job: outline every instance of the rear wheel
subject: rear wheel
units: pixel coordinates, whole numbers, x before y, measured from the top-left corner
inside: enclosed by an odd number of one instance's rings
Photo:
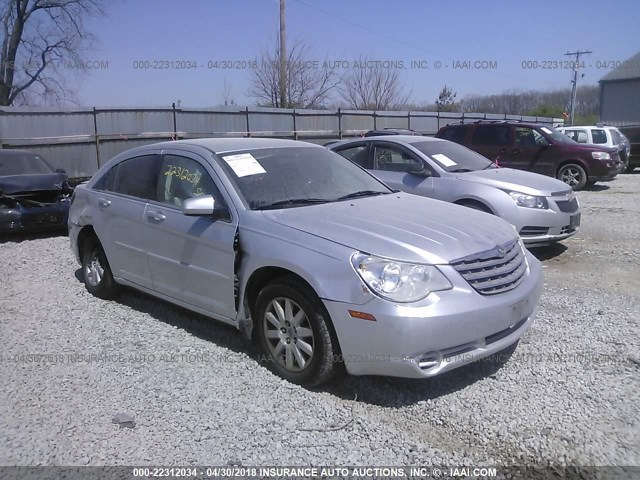
[[[92,294],[100,298],[107,299],[111,299],[118,295],[119,288],[114,279],[103,249],[98,239],[94,237],[90,237],[85,242],[82,257],[82,265],[83,277],[86,289]]]
[[[292,278],[278,279],[264,288],[258,296],[255,309],[257,327],[256,331],[263,355],[262,361],[275,373],[293,383],[309,386],[315,386],[327,381],[339,370],[339,350],[337,341],[329,323],[329,316],[317,295],[309,288]]]
[[[580,190],[584,188],[587,183],[587,175],[583,167],[577,164],[570,163],[562,166],[557,173],[557,178],[567,184],[574,190]]]

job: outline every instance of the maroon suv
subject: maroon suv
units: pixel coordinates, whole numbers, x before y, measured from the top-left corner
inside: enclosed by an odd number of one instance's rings
[[[579,190],[598,181],[610,181],[623,169],[623,164],[616,149],[591,145],[579,144],[560,132],[542,125],[516,122],[495,122],[481,121],[476,123],[447,125],[437,132],[436,137],[446,139],[463,145],[496,162],[499,166],[530,171],[558,178],[571,186],[573,190]]]

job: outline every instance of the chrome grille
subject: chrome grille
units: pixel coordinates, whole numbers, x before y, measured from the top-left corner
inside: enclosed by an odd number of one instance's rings
[[[577,211],[578,209],[578,202],[577,198],[572,199],[574,200],[568,201],[556,201],[556,203],[561,212],[570,213]]]
[[[517,240],[503,246],[453,262],[452,265],[471,286],[479,293],[485,295],[499,294],[514,289],[522,280],[527,268],[524,253]]]

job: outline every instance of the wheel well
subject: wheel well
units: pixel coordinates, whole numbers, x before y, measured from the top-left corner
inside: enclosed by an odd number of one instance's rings
[[[301,276],[287,269],[279,267],[262,267],[253,272],[246,285],[244,296],[244,302],[245,311],[250,313],[253,317],[254,313],[253,311],[260,291],[268,284],[279,278],[286,277],[292,278],[297,282],[301,283],[317,295],[314,288]],[[337,336],[333,322],[325,308],[327,322],[332,335],[336,342],[336,347],[340,353],[341,349]],[[319,299],[321,306],[322,301]]]
[[[556,176],[562,167],[569,164],[575,164],[579,166],[584,170],[588,177],[588,171],[587,167],[582,161],[574,159],[569,159],[571,160],[566,160],[560,163],[556,171]]]
[[[86,241],[91,237],[98,238],[92,226],[89,225],[82,228],[78,235],[77,242],[79,253],[80,259],[82,259],[84,253],[84,249],[86,245]]]
[[[454,203],[458,205],[465,206],[474,206],[485,212],[493,214],[493,212],[491,208],[490,208],[485,204],[477,200],[471,199],[460,199],[454,202]]]
[[[296,280],[301,282],[314,292],[314,290],[311,286],[305,279],[291,271],[280,267],[263,267],[253,272],[246,285],[244,297],[245,299],[245,307],[247,307],[249,312],[252,312],[259,294],[262,289],[269,283],[280,277],[294,277]]]

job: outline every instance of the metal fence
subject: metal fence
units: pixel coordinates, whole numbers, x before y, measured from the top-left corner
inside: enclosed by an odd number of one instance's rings
[[[312,140],[343,138],[361,135],[368,130],[379,128],[409,128],[426,135],[434,135],[440,127],[452,123],[486,120],[524,121],[552,126],[562,124],[562,119],[494,114],[445,112],[401,111],[322,110],[276,109],[244,107],[220,107],[208,109],[177,108],[173,106],[166,108],[84,108],[60,110],[7,107],[0,108],[0,148],[21,148],[37,152],[47,159],[57,168],[64,168],[71,178],[90,177],[100,166],[116,154],[134,147],[160,141],[207,137],[239,136],[246,137],[273,137]]]

